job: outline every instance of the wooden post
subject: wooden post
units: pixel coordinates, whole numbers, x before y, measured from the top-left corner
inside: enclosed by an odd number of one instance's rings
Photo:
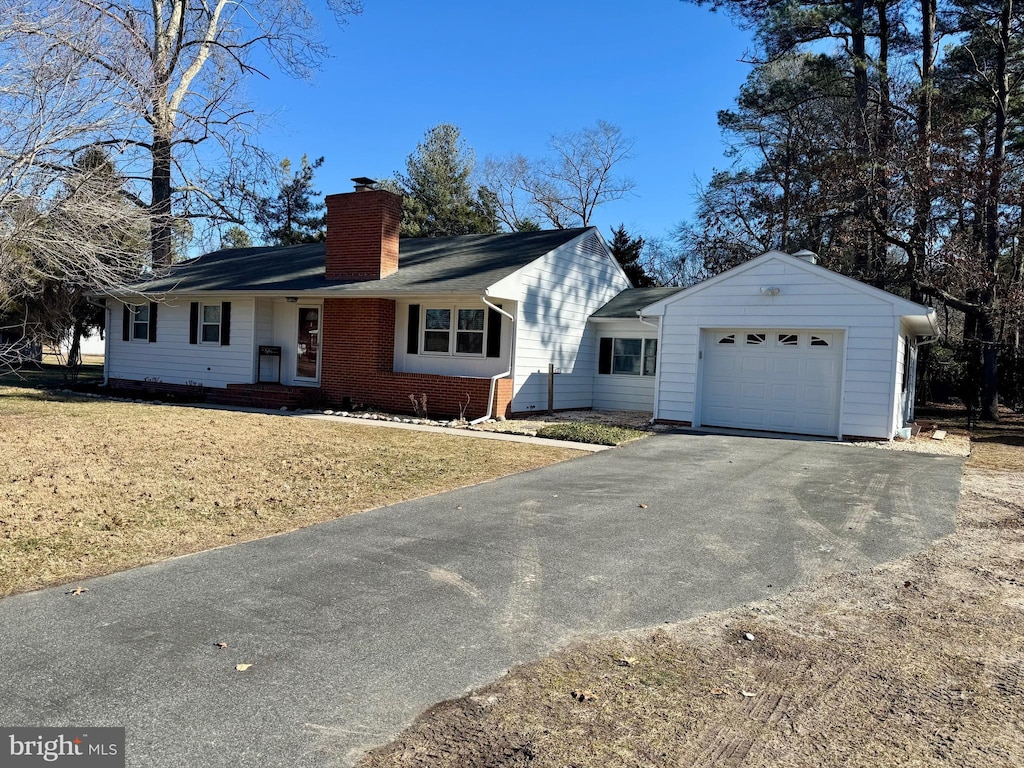
[[[548,370],[548,407],[547,412],[548,416],[553,415],[554,395],[554,365],[549,363]]]

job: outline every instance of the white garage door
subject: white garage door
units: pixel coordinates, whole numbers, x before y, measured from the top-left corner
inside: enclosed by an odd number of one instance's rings
[[[833,436],[838,430],[843,339],[842,331],[755,329],[704,330],[700,408],[702,425]]]

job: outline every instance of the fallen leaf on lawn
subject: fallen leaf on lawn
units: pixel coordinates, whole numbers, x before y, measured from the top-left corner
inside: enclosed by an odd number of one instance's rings
[[[718,687],[714,687],[709,690],[712,695],[719,696],[728,695],[728,691],[724,689]]]
[[[648,505],[643,503],[641,503],[637,506],[642,509],[647,509],[648,507]]]
[[[226,649],[229,645],[225,642],[218,642],[214,645],[220,649]]]
[[[90,589],[79,586],[65,593],[65,594],[70,595],[80,595],[86,592]]]
[[[741,693],[743,697],[748,697],[746,698],[755,697],[757,694],[753,692],[749,692],[745,690],[741,690]]]
[[[583,702],[592,701],[598,697],[591,690],[584,690],[578,689],[572,691],[571,695],[575,700]]]
[[[617,665],[622,666],[630,667],[635,665],[637,661],[636,657],[621,657],[614,660]]]
[[[235,665],[235,670],[241,672],[247,670],[254,665],[248,663],[240,663]]]

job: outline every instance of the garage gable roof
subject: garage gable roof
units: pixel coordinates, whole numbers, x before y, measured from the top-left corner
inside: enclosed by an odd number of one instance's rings
[[[665,307],[678,301],[684,301],[690,297],[706,289],[727,281],[738,275],[771,261],[781,261],[788,267],[795,267],[824,280],[830,281],[861,293],[871,298],[889,303],[893,308],[893,314],[905,317],[935,317],[934,309],[908,300],[823,267],[774,249],[751,260],[645,307],[640,314],[647,316],[658,316],[664,314]],[[934,326],[933,322],[929,320],[929,325]]]

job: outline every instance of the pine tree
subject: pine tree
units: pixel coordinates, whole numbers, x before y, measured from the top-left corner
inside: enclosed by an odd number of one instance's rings
[[[256,199],[255,220],[262,230],[264,240],[267,244],[280,245],[291,245],[323,241],[326,235],[325,203],[318,200],[320,192],[313,189],[313,173],[322,166],[325,158],[321,157],[311,164],[303,154],[300,169],[293,174],[290,160],[286,158],[280,162],[280,172],[277,180],[278,190],[275,196]]]
[[[635,287],[651,287],[656,285],[654,279],[648,275],[644,267],[640,262],[645,242],[643,237],[632,238],[625,229],[624,224],[620,224],[618,228],[612,229],[612,241],[610,245],[611,252]]]
[[[499,231],[494,194],[484,186],[473,188],[472,179],[475,168],[475,154],[462,137],[459,128],[453,124],[443,123],[428,130],[424,138],[407,158],[405,175],[399,176],[391,186],[397,186],[405,195],[401,235],[415,237],[435,237],[476,233],[487,234]]]

